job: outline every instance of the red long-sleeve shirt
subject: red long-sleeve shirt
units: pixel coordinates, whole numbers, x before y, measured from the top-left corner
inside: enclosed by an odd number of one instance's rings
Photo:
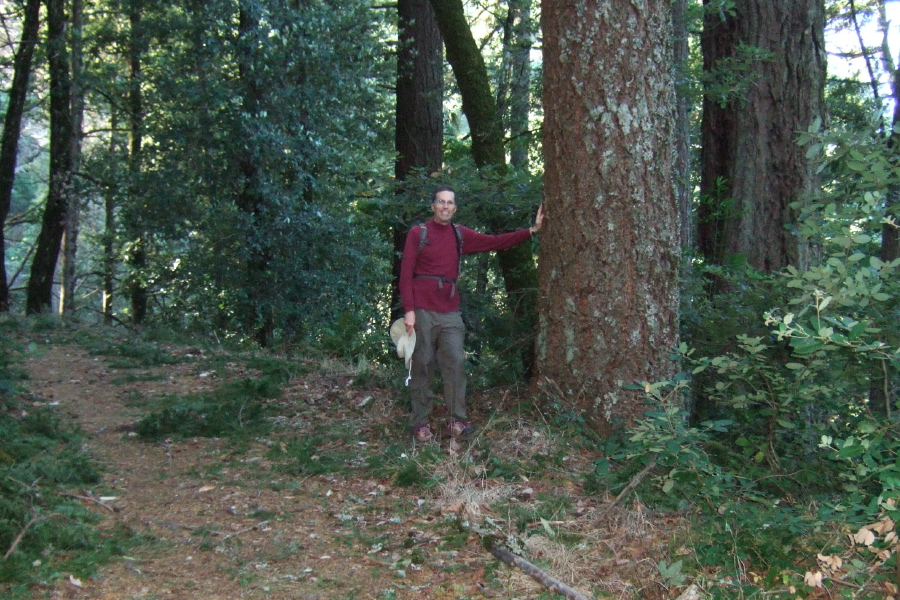
[[[453,293],[455,286],[449,283],[442,283],[435,279],[417,277],[413,275],[424,275],[440,277],[455,281],[458,276],[459,261],[456,236],[452,225],[441,225],[430,219],[427,223],[427,243],[419,254],[421,234],[418,226],[412,227],[407,235],[402,257],[399,287],[404,313],[418,308],[445,313],[459,311],[459,292]],[[480,233],[463,226],[459,226],[462,236],[462,254],[469,254],[488,251],[506,250],[531,238],[529,228],[499,235],[489,235]]]

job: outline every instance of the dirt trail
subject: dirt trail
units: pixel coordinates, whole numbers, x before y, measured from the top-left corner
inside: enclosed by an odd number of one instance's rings
[[[377,518],[381,511],[377,505],[389,490],[373,480],[339,481],[325,477],[308,478],[297,491],[275,491],[249,475],[268,468],[263,443],[245,453],[232,455],[222,441],[201,438],[167,443],[144,443],[130,436],[129,427],[142,413],[127,405],[130,394],[178,393],[197,392],[206,384],[191,366],[160,367],[167,379],[152,382],[116,383],[117,375],[100,360],[73,346],[48,346],[45,352],[27,362],[29,390],[36,400],[56,403],[61,413],[72,417],[88,435],[91,452],[107,467],[102,490],[82,490],[85,498],[116,498],[98,502],[83,500],[108,516],[107,527],[117,523],[147,537],[148,542],[132,549],[127,557],[101,569],[97,577],[78,586],[62,581],[50,597],[105,599],[171,599],[310,598],[443,597],[422,592],[445,576],[425,566],[394,583],[388,576],[391,558],[369,558],[365,552],[346,546],[354,533],[336,516],[351,495]],[[386,514],[379,533],[389,524],[400,539],[422,532]],[[367,524],[353,516],[355,529]]]
[[[102,526],[111,532],[124,527],[142,540],[87,581],[59,580],[53,587],[35,592],[35,598],[75,598],[96,600],[395,599],[534,598],[547,590],[521,573],[498,564],[479,544],[477,537],[456,531],[441,518],[444,513],[463,510],[488,511],[491,503],[507,501],[534,521],[526,533],[530,553],[552,561],[563,581],[605,589],[612,598],[662,597],[645,575],[664,542],[641,510],[627,511],[614,530],[600,531],[592,518],[601,500],[580,494],[571,478],[590,468],[591,457],[568,452],[565,440],[552,441],[528,424],[483,431],[478,435],[494,460],[513,461],[541,454],[561,456],[572,471],[537,480],[507,481],[467,472],[453,456],[446,458],[441,480],[456,479],[457,488],[442,484],[443,490],[396,487],[390,479],[373,480],[363,464],[393,443],[405,418],[385,390],[359,390],[332,377],[309,377],[285,391],[284,406],[296,439],[314,431],[314,420],[352,428],[366,441],[336,441],[342,450],[359,448],[357,477],[333,474],[293,477],[276,470],[267,455],[270,446],[292,438],[287,434],[234,449],[228,440],[198,438],[151,443],[140,440],[130,431],[164,394],[186,395],[217,389],[226,373],[202,372],[197,361],[138,370],[113,368],[75,345],[39,345],[24,364],[31,378],[25,383],[34,402],[52,403],[86,432],[91,453],[106,467],[103,483],[90,490],[73,490],[90,509],[106,517]],[[564,520],[548,523],[537,516],[541,493],[566,500],[571,505]],[[536,533],[548,527],[562,528],[583,540],[575,553]],[[487,397],[472,402],[491,410]],[[509,515],[492,515],[501,522]]]

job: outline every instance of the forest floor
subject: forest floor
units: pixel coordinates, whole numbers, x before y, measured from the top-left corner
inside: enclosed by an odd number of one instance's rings
[[[415,446],[405,428],[406,410],[402,390],[362,384],[358,369],[327,361],[311,364],[289,380],[270,404],[274,426],[263,437],[237,442],[230,438],[175,437],[149,442],[135,433],[135,424],[172,399],[213,392],[225,381],[257,376],[238,355],[210,357],[211,351],[165,345],[170,364],[128,365],[69,340],[51,342],[34,333],[22,364],[29,376],[23,383],[29,402],[51,405],[85,431],[89,453],[105,468],[102,484],[70,492],[103,518],[101,528],[132,531],[139,542],[88,578],[69,574],[34,589],[34,598],[229,600],[239,599],[558,598],[537,582],[491,556],[471,527],[495,532],[525,558],[589,598],[675,598],[681,590],[660,584],[658,562],[676,560],[680,522],[654,515],[633,498],[607,512],[610,499],[583,491],[584,476],[598,455],[547,425],[535,410],[530,416],[513,408],[528,400],[502,388],[475,392],[471,398],[478,435],[465,447],[452,449],[444,433],[435,444]],[[303,464],[295,446],[306,442],[311,449]]]

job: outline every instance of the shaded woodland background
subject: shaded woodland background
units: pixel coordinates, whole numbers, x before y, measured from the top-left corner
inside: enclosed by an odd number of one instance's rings
[[[301,355],[307,347],[355,360],[391,361],[386,331],[396,309],[399,250],[408,227],[426,217],[431,189],[452,184],[460,201],[459,222],[494,233],[528,226],[542,201],[549,217],[540,239],[502,254],[466,258],[463,285],[473,381],[479,386],[527,384],[543,410],[580,422],[614,456],[635,460],[617,476],[626,478],[654,464],[662,490],[721,512],[757,504],[759,519],[799,528],[787,506],[814,505],[820,522],[834,518],[854,529],[884,522],[855,576],[896,567],[895,503],[900,490],[896,440],[899,354],[897,199],[900,183],[895,125],[900,115],[900,73],[890,49],[886,2],[805,0],[543,1],[401,0],[397,3],[221,0],[23,0],[2,4],[3,137],[0,152],[0,216],[5,277],[0,280],[0,310],[17,314],[57,313],[67,320],[116,327],[164,327],[227,343]],[[857,40],[853,51],[828,55],[827,37]],[[597,461],[595,479],[607,478],[612,461]],[[860,71],[844,77],[851,57]]]

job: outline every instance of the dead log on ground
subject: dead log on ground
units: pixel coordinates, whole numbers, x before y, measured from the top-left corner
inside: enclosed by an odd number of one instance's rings
[[[501,546],[492,543],[489,550],[495,557],[508,565],[516,567],[536,581],[540,583],[553,592],[561,595],[571,600],[588,600],[586,597],[577,591],[552,577],[544,571],[531,563],[513,554]]]

